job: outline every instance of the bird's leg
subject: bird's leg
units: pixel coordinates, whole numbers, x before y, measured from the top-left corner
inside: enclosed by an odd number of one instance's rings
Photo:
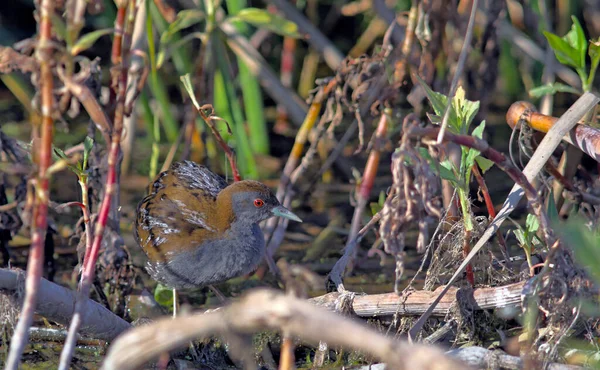
[[[173,318],[176,318],[177,316],[177,296],[176,289],[172,289],[173,297]]]
[[[208,285],[209,289],[214,293],[221,302],[221,303],[225,303],[227,302],[227,298],[214,286],[212,285]]]

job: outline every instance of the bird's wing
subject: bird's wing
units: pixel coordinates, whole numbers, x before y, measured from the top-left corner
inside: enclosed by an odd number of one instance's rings
[[[221,177],[217,175],[204,166],[199,165],[194,162],[185,160],[187,161],[174,163],[170,169],[183,185],[191,189],[199,189],[203,190],[215,198],[220,191],[228,185],[226,181]]]
[[[153,260],[159,260],[164,259],[164,255],[171,251],[192,248],[216,233],[217,227],[208,220],[215,212],[215,204],[217,195],[227,184],[223,179],[206,168],[189,161],[174,163],[169,170],[160,174],[152,185],[150,193],[138,204],[135,231],[135,237],[140,245]]]

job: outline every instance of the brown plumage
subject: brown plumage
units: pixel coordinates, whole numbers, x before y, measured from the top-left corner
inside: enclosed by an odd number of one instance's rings
[[[272,216],[280,216],[300,221],[295,215],[280,205],[271,191],[264,185],[255,181],[241,181],[229,185],[221,178],[206,168],[189,161],[174,163],[169,170],[160,174],[150,188],[150,193],[138,204],[135,231],[136,240],[149,258],[147,269],[154,279],[166,285],[177,289],[194,287],[218,283],[249,272],[256,268],[264,253],[264,238],[257,223]]]

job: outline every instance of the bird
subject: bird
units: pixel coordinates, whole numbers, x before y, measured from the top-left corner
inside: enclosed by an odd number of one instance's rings
[[[159,174],[149,187],[148,193],[137,205],[134,232],[135,239],[148,258],[146,269],[154,280],[172,289],[176,298],[176,290],[203,287],[223,282],[235,277],[246,275],[257,268],[265,252],[265,241],[259,223],[271,217],[277,216],[300,222],[300,218],[282,205],[267,186],[257,181],[249,180],[237,181],[230,184],[206,167],[191,161],[174,162],[169,169]],[[174,301],[174,316],[177,309]]]

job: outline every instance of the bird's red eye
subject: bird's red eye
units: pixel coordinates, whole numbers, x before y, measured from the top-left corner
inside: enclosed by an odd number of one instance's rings
[[[254,201],[254,205],[258,208],[260,208],[264,206],[264,201],[261,199],[255,199]]]

